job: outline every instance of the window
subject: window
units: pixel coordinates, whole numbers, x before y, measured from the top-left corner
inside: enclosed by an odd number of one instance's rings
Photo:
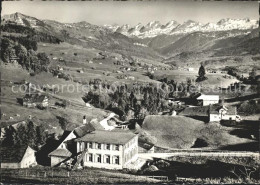
[[[89,144],[89,148],[92,149],[93,147],[93,145],[91,141]]]
[[[115,156],[115,164],[118,164],[119,166],[119,156]]]
[[[115,150],[119,151],[119,145],[115,145]]]
[[[97,162],[100,163],[101,163],[101,154],[97,154]]]
[[[93,154],[89,154],[89,160],[87,161],[93,162]]]
[[[110,150],[110,144],[107,144],[106,147],[107,150]]]
[[[105,157],[106,163],[110,164],[110,156],[108,155],[106,155],[106,159]]]
[[[101,144],[99,142],[97,145],[98,150],[99,149],[101,149]]]

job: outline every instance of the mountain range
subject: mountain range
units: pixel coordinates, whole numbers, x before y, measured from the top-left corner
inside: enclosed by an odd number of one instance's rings
[[[245,19],[232,19],[226,18],[228,19],[223,19],[219,21],[216,23],[211,23],[203,24],[195,21],[189,20],[181,24],[176,21],[173,20],[164,25],[162,24],[158,21],[152,21],[145,25],[140,24],[140,23],[135,26],[132,27],[128,24],[120,26],[115,24],[113,25],[103,25],[107,28],[115,32],[118,32],[131,37],[145,38],[150,37],[155,37],[159,35],[165,34],[170,35],[174,35],[186,33],[199,32],[197,31],[204,32],[222,31],[239,30],[245,30],[254,29],[258,27],[259,21],[255,20]]]
[[[247,19],[223,19],[215,23],[211,23],[203,24],[195,21],[189,20],[181,24],[173,20],[166,24],[162,24],[158,21],[153,21],[145,25],[139,24],[132,27],[126,24],[122,26],[116,25],[106,25],[102,26],[94,25],[84,21],[76,23],[63,23],[51,20],[42,20],[19,13],[15,13],[10,15],[4,15],[2,18],[2,24],[15,24],[30,28],[56,37],[65,42],[72,44],[80,45],[86,48],[94,48],[99,50],[115,52],[125,55],[150,59],[158,61],[170,61],[176,56],[178,60],[180,56],[188,56],[184,53],[189,53],[188,57],[203,53],[208,53],[208,56],[214,56],[256,54],[260,54],[259,29],[259,21]]]

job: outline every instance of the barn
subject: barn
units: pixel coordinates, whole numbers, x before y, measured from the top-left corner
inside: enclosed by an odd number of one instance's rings
[[[15,146],[7,147],[1,146],[0,149],[1,160],[0,162],[1,168],[26,168],[31,167],[37,165],[35,154],[35,150],[33,150],[30,146],[26,145],[21,145],[23,146]]]

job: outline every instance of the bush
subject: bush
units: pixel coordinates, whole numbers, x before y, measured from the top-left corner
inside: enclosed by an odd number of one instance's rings
[[[247,101],[249,102],[245,102],[241,104],[238,108],[238,112],[243,114],[248,115],[260,113],[260,104],[258,103],[255,102],[257,101]]]

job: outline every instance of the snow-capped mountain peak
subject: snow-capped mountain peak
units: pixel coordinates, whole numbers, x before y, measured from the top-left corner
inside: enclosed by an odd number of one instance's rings
[[[203,24],[199,22],[191,20],[188,20],[181,24],[180,24],[174,20],[169,21],[169,22],[164,25],[163,25],[158,21],[152,21],[148,23],[145,25],[139,24],[135,26],[131,27],[128,25],[119,26],[117,25],[116,27],[112,26],[105,26],[108,28],[112,30],[112,31],[116,31],[126,35],[127,36],[133,37],[135,36],[140,38],[153,37],[164,34],[170,35],[181,34],[185,34],[199,31],[202,32],[223,31],[236,30],[248,30],[252,29],[257,28],[259,23],[255,20],[251,20],[247,18],[243,19],[238,19],[224,18],[226,19],[222,19],[216,23],[209,23]]]

